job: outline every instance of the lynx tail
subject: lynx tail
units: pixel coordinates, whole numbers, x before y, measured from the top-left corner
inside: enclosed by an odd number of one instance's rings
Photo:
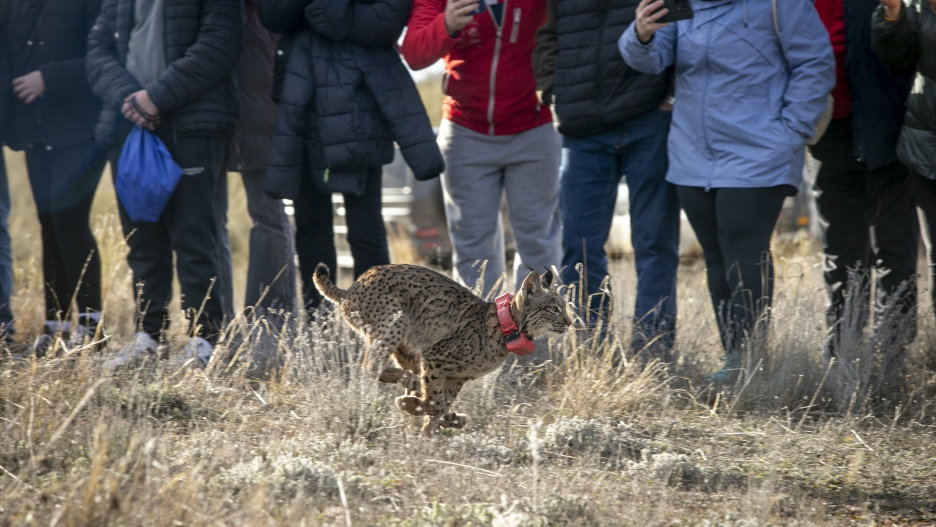
[[[347,291],[339,288],[329,279],[329,267],[323,263],[319,263],[316,268],[313,277],[314,283],[321,294],[334,303],[338,303],[347,296]]]

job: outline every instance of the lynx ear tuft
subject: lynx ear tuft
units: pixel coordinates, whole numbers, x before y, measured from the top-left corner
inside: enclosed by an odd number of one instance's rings
[[[540,275],[535,271],[531,270],[527,277],[524,280],[520,288],[521,292],[529,294],[534,292],[542,287],[540,281]]]
[[[551,287],[554,277],[553,273],[551,269],[548,269],[541,277],[541,284],[543,288],[548,290]]]

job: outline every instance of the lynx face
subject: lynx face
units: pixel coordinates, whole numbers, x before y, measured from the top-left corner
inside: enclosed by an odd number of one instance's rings
[[[547,271],[542,277],[532,272],[524,281],[518,294],[520,298],[519,329],[531,337],[537,337],[550,333],[556,335],[564,333],[572,322],[567,312],[566,303],[560,295],[551,288],[553,276],[551,271]]]

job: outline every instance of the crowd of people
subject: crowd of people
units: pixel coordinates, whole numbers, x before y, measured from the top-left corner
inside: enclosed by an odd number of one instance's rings
[[[743,346],[765,333],[774,287],[770,240],[784,200],[800,191],[807,151],[822,164],[813,187],[821,223],[828,300],[825,357],[837,356],[846,311],[866,323],[882,305],[891,305],[915,325],[917,248],[922,233],[935,281],[936,183],[936,0],[691,0],[692,17],[671,21],[663,0],[578,1],[530,0],[0,0],[0,138],[7,147],[24,152],[42,232],[46,323],[30,350],[41,357],[58,338],[68,346],[105,344],[98,250],[88,222],[91,202],[106,163],[117,168],[124,140],[135,126],[148,130],[160,139],[184,174],[157,222],[134,222],[118,199],[137,305],[135,336],[123,354],[158,354],[165,344],[174,272],[190,331],[181,355],[208,361],[226,320],[234,314],[225,172],[241,173],[252,223],[245,304],[254,317],[298,311],[295,277],[302,283],[302,307],[313,312],[322,301],[310,278],[319,261],[337,269],[331,194],[343,194],[355,277],[391,260],[381,210],[381,167],[392,160],[395,142],[418,180],[441,177],[456,278],[484,294],[507,287],[514,273],[556,266],[573,292],[581,322],[591,331],[606,330],[610,312],[607,242],[620,182],[628,186],[637,286],[630,350],[671,362],[677,324],[676,284],[680,214],[684,210],[703,248],[709,292],[725,354],[723,368],[709,376],[713,382],[733,382],[741,366]],[[7,344],[15,341],[7,180],[0,162],[0,325]],[[442,121],[435,135],[405,63],[416,71],[440,60],[444,62]],[[505,262],[502,200],[518,246],[513,270]],[[283,197],[295,202],[295,232],[283,208]],[[906,347],[913,331],[892,344]]]

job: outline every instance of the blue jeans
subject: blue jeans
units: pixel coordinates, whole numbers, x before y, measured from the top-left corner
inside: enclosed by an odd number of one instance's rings
[[[14,331],[13,326],[13,316],[10,302],[13,285],[13,270],[11,240],[9,230],[8,219],[10,211],[10,198],[5,163],[3,158],[2,147],[0,147],[0,334],[12,335]]]
[[[635,314],[635,341],[650,340],[663,333],[663,344],[672,347],[676,314],[676,275],[678,263],[679,207],[674,187],[665,181],[668,164],[666,144],[671,114],[660,110],[653,110],[618,125],[610,130],[586,136],[564,138],[561,169],[561,194],[563,217],[563,282],[580,284],[578,289],[589,296],[579,304],[587,305],[586,322],[593,322],[608,315],[610,299],[598,293],[602,282],[608,274],[608,260],[604,249],[611,227],[619,182],[624,176],[629,192],[631,229],[637,278]],[[579,275],[577,264],[584,264],[584,276]]]

